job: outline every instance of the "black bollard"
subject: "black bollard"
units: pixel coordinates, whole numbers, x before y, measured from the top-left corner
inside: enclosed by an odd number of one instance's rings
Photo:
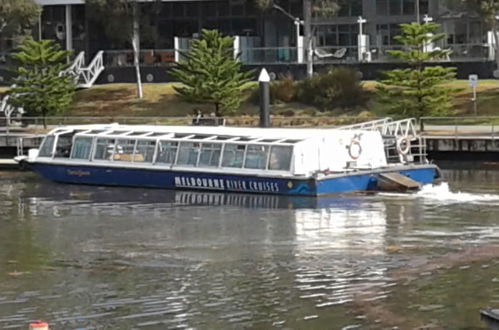
[[[270,95],[269,86],[270,78],[265,68],[264,67],[261,71],[258,79],[260,88],[260,127],[270,127],[270,109],[269,111],[270,103]]]

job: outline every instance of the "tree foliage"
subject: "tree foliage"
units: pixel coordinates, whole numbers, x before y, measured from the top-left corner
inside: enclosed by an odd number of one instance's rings
[[[35,24],[40,14],[41,8],[36,4],[34,0],[0,0],[0,36],[3,38],[7,38],[17,34],[22,34],[23,29],[29,28]]]
[[[149,36],[154,39],[153,34],[149,28],[148,15],[141,15],[142,9],[146,7],[137,0],[86,0],[85,5],[90,17],[101,24],[106,34],[109,38],[114,47],[121,48],[132,46],[134,57],[134,65],[136,73],[137,87],[137,95],[139,99],[143,97],[139,60],[140,46],[140,31],[142,31],[142,36]],[[153,0],[157,2],[161,0]]]
[[[389,51],[391,56],[408,64],[408,68],[398,69],[383,72],[383,77],[376,89],[381,102],[386,106],[387,112],[397,116],[412,117],[419,118],[426,115],[442,115],[448,113],[451,107],[451,98],[455,90],[441,86],[455,78],[455,68],[445,68],[441,66],[431,65],[432,61],[448,58],[449,51],[430,47],[433,43],[443,38],[444,34],[434,34],[439,26],[435,24],[424,24],[412,23],[410,24],[401,24],[402,34],[395,37],[396,41],[402,45],[402,49]]]
[[[147,37],[152,34],[152,30],[149,29],[150,25],[149,15],[143,14],[144,9],[149,7],[137,0],[85,0],[86,8],[90,14],[91,19],[102,24],[106,36],[108,36],[114,47],[120,48],[130,46],[131,44],[134,31],[133,23],[136,18],[140,26],[141,34],[142,38]],[[140,7],[138,10],[135,6]]]
[[[242,96],[242,92],[246,89],[247,85],[254,73],[252,71],[248,72],[241,72],[241,63],[234,58],[233,47],[234,38],[228,37],[222,37],[217,30],[202,30],[200,39],[192,40],[190,46],[190,52],[183,54],[184,58],[170,71],[175,78],[183,84],[182,86],[174,87],[179,97],[187,102],[196,103],[210,103],[214,105],[216,116],[230,113],[238,109]]]
[[[30,115],[41,115],[44,119],[48,115],[62,112],[68,108],[72,101],[75,89],[74,77],[70,75],[61,74],[69,66],[66,63],[70,52],[61,50],[59,45],[51,40],[34,41],[30,39],[26,39],[20,47],[18,52],[11,56],[17,62],[18,66],[15,72],[14,85],[9,92],[11,95],[11,101],[14,105],[23,107],[26,112]]]
[[[499,27],[497,17],[499,14],[499,0],[460,0],[469,7],[467,9],[474,11],[479,14],[483,21],[493,33],[495,54],[497,69],[499,69],[499,38],[498,34]]]

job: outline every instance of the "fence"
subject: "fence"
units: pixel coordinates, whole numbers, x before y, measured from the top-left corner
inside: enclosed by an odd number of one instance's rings
[[[405,46],[397,45],[384,45],[380,46],[372,45],[363,54],[359,59],[359,48],[356,46],[329,46],[325,45],[314,48],[314,62],[319,63],[350,63],[369,62],[378,63],[397,62],[394,58],[389,55],[389,50],[403,50]],[[304,63],[307,57],[303,53],[303,48],[291,47],[287,47],[258,47],[242,48],[240,54],[239,58],[242,63],[251,65],[262,64],[289,64]],[[481,61],[490,60],[490,46],[487,44],[449,44],[447,45],[438,45],[432,46],[432,49],[440,48],[450,50],[449,56],[437,62],[458,61]],[[175,62],[175,49],[142,49],[139,54],[139,61],[141,65],[156,66],[168,66]],[[104,65],[114,67],[122,67],[133,66],[133,50],[105,50]]]
[[[135,125],[191,125],[196,118],[193,116],[173,117],[157,116],[137,117],[127,116],[104,116],[100,117],[80,116],[53,116],[45,118],[45,123],[49,129],[56,126],[117,123]],[[343,116],[338,117],[322,116],[285,116],[271,115],[271,126],[276,127],[334,127],[359,123],[366,120],[366,118]],[[22,117],[18,118],[14,118],[8,128],[13,132],[23,132],[38,133],[47,130],[43,129],[44,121],[42,117]],[[247,115],[245,116],[225,117],[225,124],[230,126],[259,127],[259,116],[255,115]],[[2,125],[6,125],[6,122],[0,122],[0,130]]]
[[[425,134],[430,135],[445,135],[464,136],[468,135],[479,136],[487,136],[493,138],[496,136],[499,130],[499,116],[480,116],[478,117],[424,117],[420,118],[420,131]]]

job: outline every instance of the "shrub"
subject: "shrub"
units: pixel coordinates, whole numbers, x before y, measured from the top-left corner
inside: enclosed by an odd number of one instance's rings
[[[359,74],[356,70],[344,67],[339,67],[316,75],[310,78],[307,78],[299,83],[297,97],[298,101],[324,109],[343,108],[351,108],[364,105],[367,100],[367,94],[364,89],[360,80]]]
[[[276,81],[270,82],[270,98],[272,103],[275,103],[279,101],[286,103],[290,102],[295,101],[298,88],[297,85],[291,77],[284,77],[283,79]]]

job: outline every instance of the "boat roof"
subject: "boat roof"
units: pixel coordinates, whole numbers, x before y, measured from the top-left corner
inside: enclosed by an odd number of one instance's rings
[[[171,126],[149,125],[122,125],[115,123],[109,124],[76,125],[60,127],[51,131],[51,134],[66,132],[71,132],[77,130],[79,135],[104,136],[126,138],[144,137],[185,139],[204,140],[220,140],[276,142],[293,144],[304,140],[318,137],[351,135],[352,131],[348,132],[340,129],[308,128],[265,128],[243,127],[211,126]]]

